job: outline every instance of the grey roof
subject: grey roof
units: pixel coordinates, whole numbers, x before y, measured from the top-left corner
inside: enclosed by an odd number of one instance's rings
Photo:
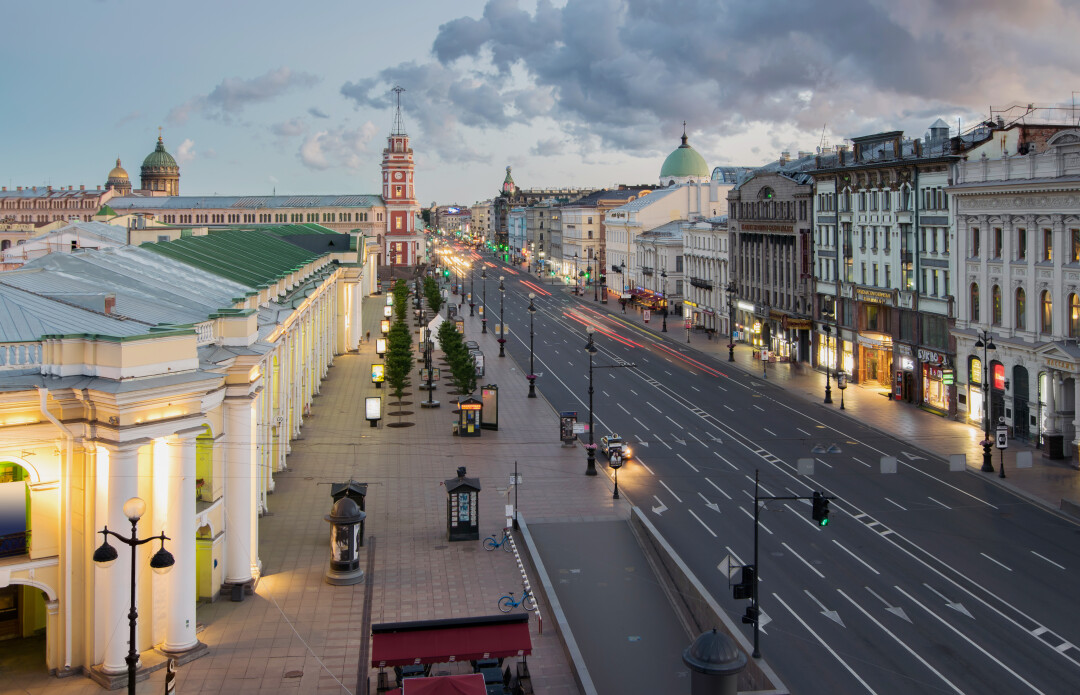
[[[943,128],[948,130],[950,126],[942,118],[938,118],[938,119],[928,127],[932,130]]]
[[[619,211],[634,212],[639,211],[650,204],[667,196],[676,190],[678,190],[681,186],[672,187],[656,190],[646,195],[640,197],[614,209]]]
[[[657,189],[657,187],[647,187],[649,188],[621,189],[607,189],[593,192],[581,198],[570,203],[565,204],[563,207],[595,207],[602,200],[606,200],[627,199],[636,196],[641,196],[644,191],[652,191]]]
[[[674,220],[642,233],[637,237],[638,241],[650,242],[654,243],[669,240],[681,239],[683,235],[683,225],[687,222],[684,220]]]
[[[713,168],[710,179],[712,182],[725,183],[737,183],[749,172],[753,170],[753,167],[735,166],[718,166]]]
[[[123,337],[144,334],[149,329],[146,324],[114,318],[87,310],[77,306],[64,303],[0,282],[0,343],[13,342],[34,342],[40,340],[41,336],[52,334],[93,334]],[[7,274],[0,274],[0,280],[6,279]]]
[[[108,224],[103,222],[91,221],[75,221],[56,230],[50,231],[27,240],[26,244],[41,239],[46,239],[61,234],[75,231],[88,233],[119,244],[127,244],[127,228],[122,226]]]
[[[35,187],[24,187],[20,190],[10,190],[0,191],[0,198],[44,198],[59,199],[82,198],[96,198],[104,195],[107,191],[94,189],[84,190],[70,190],[62,188],[54,188],[46,186],[39,186]]]
[[[126,210],[176,210],[221,209],[229,208],[237,209],[300,208],[329,207],[345,207],[366,208],[385,205],[380,195],[359,195],[307,195],[285,196],[155,196],[151,197],[133,196],[116,197],[108,201],[108,205],[118,213],[122,214]]]

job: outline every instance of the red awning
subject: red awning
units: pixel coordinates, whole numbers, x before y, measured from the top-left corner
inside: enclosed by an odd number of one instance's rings
[[[469,621],[454,619],[443,621],[419,621],[411,623],[373,625],[372,667],[379,667],[416,664],[431,664],[529,655],[532,651],[527,614],[519,614],[512,617],[525,619],[509,622],[480,619]],[[511,616],[496,616],[502,618]]]
[[[486,689],[483,674],[468,674],[436,677],[414,678],[406,678],[403,682],[401,692],[405,695],[485,695]]]

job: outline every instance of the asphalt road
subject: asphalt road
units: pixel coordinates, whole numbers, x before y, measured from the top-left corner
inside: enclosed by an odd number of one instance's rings
[[[795,693],[1080,692],[1080,610],[1069,578],[1080,568],[1080,527],[968,473],[949,472],[947,463],[919,447],[933,445],[916,433],[905,442],[869,429],[823,406],[812,406],[761,379],[692,350],[678,319],[669,322],[669,332],[660,338],[600,309],[591,296],[574,297],[515,268],[487,267],[489,330],[499,317],[498,275],[506,275],[503,313],[512,330],[506,348],[519,364],[529,364],[528,292],[535,292],[534,359],[538,388],[557,410],[574,410],[587,422],[589,370],[585,326],[592,325],[598,352],[594,358],[594,437],[616,431],[634,447],[634,456],[618,473],[620,493],[648,512],[654,523],[737,622],[749,603],[732,599],[724,567],[753,562],[754,478],[758,471],[761,496],[809,496],[816,490],[833,497],[830,525],[822,529],[812,522],[808,500],[763,502],[758,560],[762,617],[760,651]],[[880,473],[881,457],[897,457],[898,473]],[[814,475],[796,474],[800,457],[814,459]],[[498,358],[494,338],[481,343],[489,360]],[[482,282],[477,274],[475,292],[479,303]],[[838,453],[811,453],[817,445]],[[600,473],[611,475],[599,458]]]

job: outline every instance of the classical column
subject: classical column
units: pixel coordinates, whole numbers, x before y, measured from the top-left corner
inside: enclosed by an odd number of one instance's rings
[[[252,560],[256,550],[252,545],[255,503],[255,456],[253,400],[251,395],[245,393],[238,395],[227,395],[224,400],[226,444],[225,449],[226,469],[225,492],[225,508],[227,519],[225,533],[226,555],[224,580],[226,584],[247,584],[253,581]]]
[[[108,568],[97,567],[95,582],[99,592],[108,594],[106,614],[105,649],[102,670],[109,675],[126,673],[128,668],[125,659],[128,653],[129,629],[128,612],[131,607],[130,591],[131,557],[130,547],[111,539],[110,545],[117,549],[118,556],[114,564]],[[131,535],[131,523],[123,511],[124,503],[129,499],[138,496],[138,460],[139,444],[128,444],[120,446],[98,444],[107,452],[109,463],[108,495],[106,519],[109,529],[125,536]],[[95,538],[94,547],[100,545],[100,538]],[[145,572],[149,567],[136,568]]]
[[[1072,450],[1069,456],[1076,456],[1080,448],[1080,378],[1074,377],[1074,417],[1073,421],[1074,435],[1074,439],[1072,442]]]
[[[1049,434],[1058,432],[1057,424],[1057,416],[1055,375],[1056,371],[1047,368],[1046,373],[1046,427],[1045,432]]]
[[[170,481],[168,499],[169,512],[166,518],[165,533],[170,539],[169,548],[175,559],[175,564],[168,574],[169,607],[166,619],[164,650],[170,652],[184,652],[198,645],[196,634],[196,544],[195,509],[196,437],[203,429],[177,434],[177,441],[170,443]]]

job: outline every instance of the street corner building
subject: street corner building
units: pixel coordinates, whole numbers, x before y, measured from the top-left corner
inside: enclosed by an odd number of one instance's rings
[[[139,545],[137,565],[138,652],[156,649],[183,661],[207,652],[196,636],[196,604],[226,593],[237,599],[252,591],[260,575],[259,520],[309,406],[335,356],[358,347],[362,298],[373,289],[374,260],[344,236],[309,224],[258,229],[220,229],[158,242],[49,254],[0,275],[0,550],[0,631],[10,637],[45,632],[46,663],[52,674],[84,673],[103,683],[126,670],[131,560],[126,550],[109,569],[92,561],[104,527],[123,534],[131,530],[123,509],[126,500],[138,496],[147,502],[139,536],[165,534],[176,565],[164,576],[146,570],[160,542]]]

